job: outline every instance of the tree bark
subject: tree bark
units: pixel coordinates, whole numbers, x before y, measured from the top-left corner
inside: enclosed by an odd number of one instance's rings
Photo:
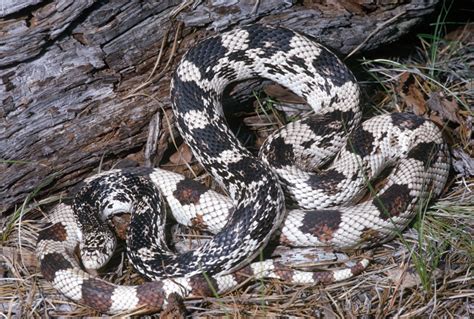
[[[123,0],[108,1],[86,0],[82,1],[66,0],[4,0],[0,11],[0,212],[6,212],[41,187],[40,195],[43,196],[77,183],[103,162],[106,167],[115,159],[128,156],[139,162],[144,162],[143,148],[147,138],[150,119],[158,112],[164,112],[173,121],[169,106],[169,86],[170,74],[179,58],[192,44],[209,35],[238,25],[257,22],[288,27],[313,36],[336,52],[345,55],[357,48],[360,53],[394,42],[435,10],[438,0],[383,0],[353,0],[349,1],[325,0],[284,1],[276,0],[228,0],[190,1],[168,0],[155,1]],[[158,162],[166,148],[170,130],[163,115],[159,124],[158,147],[156,157]]]

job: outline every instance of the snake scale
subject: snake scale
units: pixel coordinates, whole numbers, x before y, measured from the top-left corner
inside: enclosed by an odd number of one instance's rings
[[[439,130],[432,122],[411,114],[397,113],[377,116],[360,124],[359,87],[353,75],[336,56],[311,38],[290,30],[259,25],[249,25],[211,37],[200,42],[186,53],[174,72],[171,85],[171,101],[178,129],[196,158],[229,195],[222,195],[178,174],[160,169],[139,168],[112,170],[88,178],[72,200],[57,205],[49,217],[49,223],[38,235],[37,252],[42,274],[59,291],[72,300],[107,313],[118,313],[137,310],[160,311],[171,294],[205,296],[228,291],[250,276],[275,278],[307,284],[339,281],[360,273],[367,265],[366,258],[346,269],[312,273],[289,269],[271,260],[252,262],[274,234],[281,242],[291,246],[330,246],[336,249],[367,247],[391,239],[407,225],[419,207],[440,194],[446,182],[450,164],[447,149]],[[268,78],[307,100],[315,114],[288,124],[269,137],[260,150],[259,159],[241,145],[226,124],[220,101],[223,90],[229,83],[255,77]],[[83,268],[96,270],[108,262],[117,242],[105,220],[122,212],[133,212],[127,235],[127,254],[136,270],[151,281],[138,286],[119,286],[84,272],[74,254],[78,246]],[[197,250],[179,254],[168,248],[165,228],[166,202],[177,222],[187,225],[199,224],[215,235]],[[382,185],[367,191],[367,186],[388,167],[392,168]],[[285,210],[285,198],[299,208]]]

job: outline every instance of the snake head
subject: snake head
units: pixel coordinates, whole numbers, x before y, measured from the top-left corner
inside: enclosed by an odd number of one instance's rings
[[[94,233],[91,233],[84,237],[84,239],[79,246],[80,250],[81,259],[83,264],[86,269],[98,269],[102,267],[109,261],[113,254],[115,250],[116,246],[116,239],[114,235],[110,232],[98,232]]]

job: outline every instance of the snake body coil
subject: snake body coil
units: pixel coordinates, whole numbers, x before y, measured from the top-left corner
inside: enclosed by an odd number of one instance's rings
[[[345,279],[362,271],[368,263],[364,260],[345,270],[317,273],[290,270],[270,260],[249,264],[278,229],[281,242],[294,246],[321,245],[342,248],[366,247],[391,238],[406,226],[420,205],[440,193],[447,179],[449,160],[440,132],[433,123],[408,113],[378,116],[360,125],[359,90],[356,80],[338,58],[313,40],[291,30],[252,25],[212,37],[199,43],[183,57],[172,79],[171,100],[179,131],[197,159],[230,196],[224,196],[180,175],[160,169],[130,169],[109,171],[87,179],[71,204],[60,204],[53,210],[48,227],[39,233],[37,252],[44,277],[69,298],[104,312],[113,313],[143,309],[151,311],[160,310],[170,294],[191,295],[211,295],[214,287],[219,293],[231,289],[249,275],[272,277],[304,283],[329,282]],[[290,124],[274,133],[262,147],[259,160],[240,144],[226,125],[220,103],[222,91],[230,82],[261,76],[275,81],[307,100],[316,114]],[[83,266],[97,269],[108,261],[115,246],[115,238],[102,220],[121,212],[133,212],[127,240],[127,253],[135,268],[153,281],[139,286],[117,286],[92,276],[81,270],[73,251],[79,244]],[[177,221],[189,225],[197,223],[216,234],[211,240],[196,250],[177,255],[166,246],[164,198]],[[369,182],[388,166],[394,167],[386,181],[369,200],[361,200]],[[302,208],[285,213],[283,187],[286,194]],[[322,165],[327,166],[321,173],[310,173]],[[326,161],[336,155],[336,159],[329,167]]]

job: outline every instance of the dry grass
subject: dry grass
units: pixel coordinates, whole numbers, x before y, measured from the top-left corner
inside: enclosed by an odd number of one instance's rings
[[[231,293],[213,298],[185,300],[188,314],[198,317],[277,317],[284,316],[337,318],[360,317],[398,317],[467,318],[474,315],[474,277],[472,267],[474,263],[474,178],[460,168],[453,175],[444,195],[428,209],[420,212],[410,228],[395,240],[374,249],[371,266],[361,275],[345,282],[324,286],[302,286],[274,281],[252,282]],[[370,74],[380,83],[370,101],[374,113],[390,112],[394,110],[410,110],[430,117],[446,128],[452,147],[467,155],[464,164],[468,165],[473,154],[472,129],[472,106],[474,99],[472,71],[474,56],[472,48],[472,26],[458,29],[458,34],[440,38],[441,31],[438,24],[434,35],[420,37],[420,45],[414,54],[402,61],[388,60],[365,61]],[[71,303],[55,291],[39,274],[34,252],[36,238],[45,205],[59,198],[49,198],[40,202],[34,202],[31,195],[15,213],[2,219],[0,270],[0,311],[4,317],[38,317],[61,316],[76,317],[100,315],[91,310]],[[428,102],[418,100],[441,93],[455,101],[451,116],[439,114],[432,109],[419,109]],[[117,266],[103,277],[117,283],[135,283],[141,281],[130,267],[120,268],[121,263],[116,261]],[[280,120],[271,103],[263,102],[261,117],[268,119],[272,126]],[[415,85],[401,96],[399,88],[407,84],[407,73],[413,77]],[[266,128],[259,123],[258,130],[265,133]],[[461,168],[463,163],[462,156],[456,159]]]

